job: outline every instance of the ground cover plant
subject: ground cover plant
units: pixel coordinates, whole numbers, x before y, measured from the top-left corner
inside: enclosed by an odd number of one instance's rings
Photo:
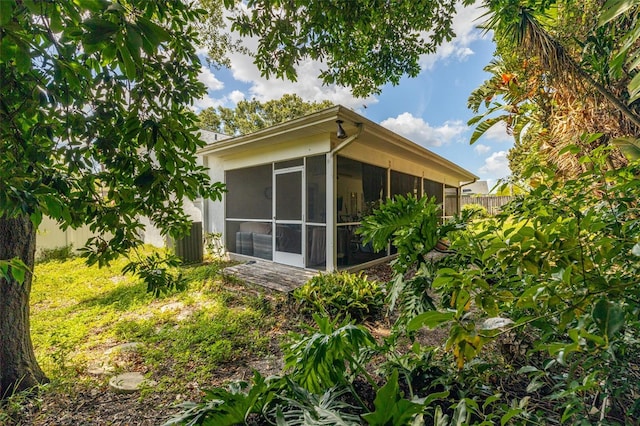
[[[301,313],[311,315],[320,313],[325,316],[335,319],[351,318],[356,322],[362,322],[367,319],[374,319],[382,312],[385,294],[384,285],[374,280],[368,280],[366,275],[359,273],[340,272],[316,275],[303,286],[293,291],[293,296]]]

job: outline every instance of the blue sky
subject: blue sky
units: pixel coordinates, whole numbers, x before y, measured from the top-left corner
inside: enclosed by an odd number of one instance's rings
[[[435,54],[421,58],[422,71],[417,78],[403,78],[398,86],[389,85],[382,87],[382,94],[363,99],[354,98],[346,88],[334,86],[325,86],[316,78],[322,65],[308,60],[299,66],[299,81],[267,80],[261,77],[250,57],[238,54],[231,55],[232,65],[230,69],[210,69],[203,66],[200,78],[209,88],[208,96],[198,101],[194,107],[198,110],[211,106],[233,107],[240,100],[253,98],[263,101],[280,98],[284,93],[296,93],[306,101],[320,101],[325,99],[346,106],[469,170],[491,184],[509,174],[506,153],[513,144],[513,139],[506,134],[503,127],[496,126],[472,146],[468,143],[473,129],[465,124],[474,115],[466,107],[469,94],[490,76],[482,70],[491,60],[494,49],[493,43],[476,28],[481,11],[475,8],[460,9],[454,21],[454,27],[457,37],[444,45]],[[256,44],[255,40],[244,40],[245,45],[251,49]]]

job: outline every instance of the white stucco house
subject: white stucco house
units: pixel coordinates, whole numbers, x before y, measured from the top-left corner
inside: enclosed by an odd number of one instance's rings
[[[362,217],[383,200],[399,194],[432,195],[443,205],[443,217],[458,213],[461,186],[478,179],[475,175],[450,161],[342,106],[336,106],[247,135],[229,138],[221,138],[209,132],[202,132],[208,145],[198,152],[212,180],[225,183],[228,191],[221,201],[203,201],[202,208],[204,232],[220,232],[231,256],[238,259],[263,259],[284,264],[318,270],[358,269],[392,256],[394,251],[391,246],[381,252],[374,252],[370,246],[363,244],[355,232]]]

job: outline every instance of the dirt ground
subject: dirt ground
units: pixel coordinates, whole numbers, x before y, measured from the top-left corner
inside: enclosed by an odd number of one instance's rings
[[[161,425],[180,411],[179,404],[186,401],[199,401],[202,397],[202,391],[196,383],[190,384],[178,393],[154,390],[141,393],[126,394],[116,393],[109,388],[106,380],[85,380],[69,386],[54,386],[46,392],[42,392],[21,405],[19,409],[15,407],[4,407],[12,410],[12,416],[18,420],[8,425],[69,426],[74,425],[109,425],[113,426],[136,425]],[[260,359],[244,359],[237,363],[219,368],[212,386],[221,385],[233,380],[249,380],[255,368],[264,375],[279,374],[282,364],[282,355],[276,341],[270,356]],[[391,270],[387,264],[382,264],[363,271],[369,278],[386,282],[391,276]],[[367,326],[375,336],[383,337],[389,333],[389,323],[385,321]],[[426,337],[433,344],[441,343],[445,333],[436,333]]]

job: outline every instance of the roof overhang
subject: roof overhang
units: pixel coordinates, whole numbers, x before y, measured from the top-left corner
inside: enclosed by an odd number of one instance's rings
[[[356,142],[361,141],[372,148],[387,152],[391,152],[395,155],[410,160],[446,169],[461,182],[468,182],[478,180],[477,176],[454,163],[368,119],[342,106],[336,106],[249,134],[216,141],[199,150],[198,154],[205,156],[210,155],[224,156],[236,154],[250,148],[253,149],[275,143],[281,143],[319,135],[329,135],[331,142],[331,149],[338,153],[341,140],[336,137],[336,120],[342,120],[342,126],[348,135],[358,135]]]

